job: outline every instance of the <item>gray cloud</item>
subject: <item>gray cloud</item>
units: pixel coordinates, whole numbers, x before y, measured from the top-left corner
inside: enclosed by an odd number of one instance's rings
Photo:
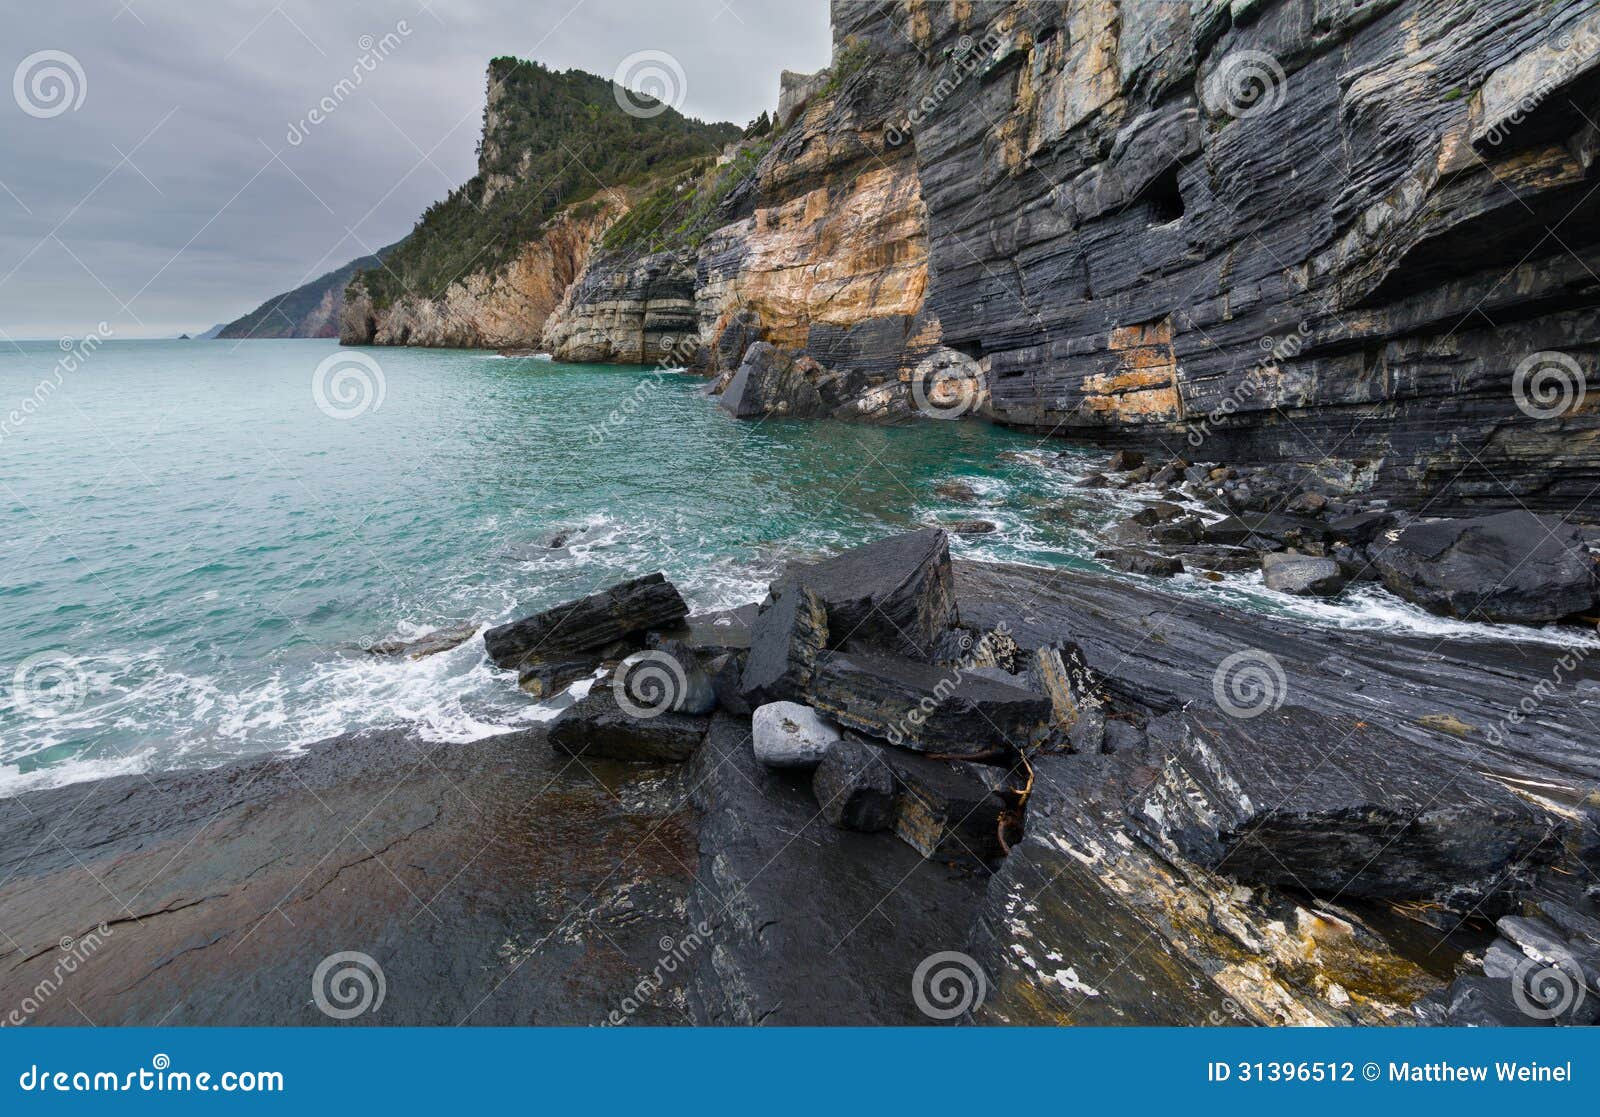
[[[11,95],[0,94],[0,329],[10,338],[79,335],[107,320],[121,337],[168,336],[232,319],[274,294],[404,235],[422,210],[474,173],[487,60],[505,53],[610,76],[624,57],[644,49],[668,52],[687,77],[683,112],[706,119],[744,122],[775,105],[780,69],[815,70],[829,61],[828,15],[825,0],[350,0],[334,4],[321,0],[77,0],[8,13],[0,79],[38,51],[62,51],[73,57],[85,75],[82,106],[47,118],[28,114]],[[326,119],[293,145],[286,136],[355,67],[367,47],[393,32],[397,42]]]

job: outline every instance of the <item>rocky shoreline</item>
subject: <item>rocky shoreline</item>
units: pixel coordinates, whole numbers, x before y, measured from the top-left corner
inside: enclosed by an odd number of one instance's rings
[[[387,999],[359,1023],[1589,1023],[1600,1003],[1592,990],[1600,861],[1600,761],[1585,719],[1600,672],[1559,645],[1350,632],[1223,608],[1135,582],[1064,569],[949,562],[943,532],[927,529],[784,571],[761,607],[695,617],[669,582],[648,576],[488,633],[490,655],[534,690],[583,664],[593,683],[550,725],[462,745],[428,745],[401,731],[365,734],[222,769],[74,785],[0,801],[1,901],[25,937],[0,964],[0,992],[39,1023],[325,1023],[308,985],[318,960],[356,950],[381,967]],[[60,995],[40,997],[70,940],[104,942]]]

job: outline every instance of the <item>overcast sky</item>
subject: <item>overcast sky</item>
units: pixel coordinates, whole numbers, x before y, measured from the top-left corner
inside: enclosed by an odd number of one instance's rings
[[[106,320],[120,337],[173,336],[239,317],[267,298],[406,234],[422,210],[473,174],[489,58],[509,54],[610,76],[642,50],[670,54],[684,73],[681,111],[703,119],[745,122],[776,103],[779,70],[818,70],[829,62],[827,0],[55,0],[52,4],[6,0],[0,77],[12,75],[10,95],[0,94],[0,339],[80,337]],[[288,135],[366,54],[360,87],[294,144]]]

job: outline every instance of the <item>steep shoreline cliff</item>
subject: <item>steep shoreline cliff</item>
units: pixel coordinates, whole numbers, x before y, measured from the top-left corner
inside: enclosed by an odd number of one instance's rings
[[[966,4],[835,2],[835,74],[808,85],[798,113],[696,254],[695,295],[707,371],[728,372],[753,336],[814,358],[825,376],[855,378],[858,395],[886,383],[906,393],[940,344],[981,368],[991,418],[1038,432],[1234,461],[1299,463],[1344,486],[1444,513],[1488,506],[1570,509],[1600,481],[1595,410],[1584,401],[1600,341],[1600,245],[1594,231],[1595,105],[1600,103],[1600,21],[1582,3],[1499,2],[1468,7],[1424,1],[1153,5],[1114,2]],[[579,291],[621,289],[590,268]],[[557,325],[588,313],[580,296],[552,320]]]
[[[1264,0],[1258,3],[833,0],[834,64],[817,75],[784,74],[777,123],[730,143],[732,126],[703,126],[666,111],[655,154],[602,172],[568,176],[563,150],[593,171],[599,128],[640,123],[615,110],[604,79],[554,74],[510,58],[493,69],[479,176],[426,215],[387,266],[356,275],[338,312],[347,344],[543,347],[562,359],[646,364],[686,358],[697,370],[728,382],[754,340],[800,371],[744,410],[902,418],[970,413],[1043,434],[1238,463],[1289,463],[1334,486],[1440,514],[1523,507],[1569,513],[1600,482],[1600,427],[1590,388],[1600,362],[1600,19],[1582,0]],[[957,369],[975,389],[955,405],[929,407],[927,383]],[[582,87],[586,114],[546,119],[547,84]],[[545,162],[563,171],[531,220],[520,194],[542,191]],[[502,89],[509,74],[536,76],[527,90]]]
[[[413,231],[380,265],[355,274],[346,291],[338,332],[344,343],[452,347],[528,347],[540,344],[546,318],[579,274],[600,234],[630,206],[629,198],[667,176],[708,163],[739,132],[734,126],[689,120],[665,104],[624,102],[607,80],[576,70],[556,72],[534,62],[498,57],[489,66],[478,174],[424,214]]]

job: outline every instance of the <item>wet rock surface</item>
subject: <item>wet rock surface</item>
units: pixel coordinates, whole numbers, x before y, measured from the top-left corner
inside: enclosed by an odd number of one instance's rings
[[[958,621],[946,532],[931,528],[893,536],[790,571],[773,587],[779,592],[790,583],[802,585],[820,598],[827,611],[829,647],[837,647],[851,641],[878,647],[926,660],[944,633]]]
[[[492,663],[507,668],[528,666],[531,661],[573,657],[569,654],[602,649],[630,637],[640,637],[651,629],[671,629],[688,617],[688,607],[675,587],[658,572],[618,584],[573,602],[485,631],[484,642]]]
[[[820,657],[808,696],[812,707],[842,725],[917,751],[956,755],[989,753],[999,749],[1021,749],[1049,716],[1049,702],[1031,691],[973,674],[956,672],[900,657],[878,654],[829,652]]]
[[[1345,586],[1347,579],[1338,562],[1328,558],[1281,553],[1269,553],[1262,557],[1263,580],[1269,589],[1292,594],[1308,596],[1336,596]]]
[[[0,902],[28,928],[20,949],[0,958],[0,990],[33,990],[62,938],[105,923],[109,939],[72,996],[38,1009],[39,1020],[324,1022],[305,994],[312,968],[336,950],[361,950],[383,965],[390,999],[364,1023],[591,1023],[619,1008],[639,1023],[931,1023],[912,992],[912,976],[930,955],[957,950],[983,970],[987,993],[966,1019],[1010,1023],[1478,1023],[1528,1011],[1511,974],[1551,964],[1589,990],[1600,923],[1584,883],[1599,862],[1600,758],[1582,715],[1600,676],[1573,648],[1492,638],[1445,641],[1314,627],[1089,574],[1015,566],[955,564],[944,615],[961,616],[920,661],[868,643],[820,653],[813,682],[872,712],[800,768],[770,768],[757,758],[750,714],[729,708],[724,680],[743,652],[725,637],[659,636],[653,644],[705,665],[722,709],[710,717],[626,710],[609,675],[547,728],[441,747],[396,732],[339,740],[294,757],[203,772],[102,781],[0,802]],[[1018,739],[953,718],[941,744],[983,745],[982,762],[895,745],[883,675],[905,684],[901,704],[965,693],[976,709],[1017,713]],[[665,938],[683,949],[677,978],[640,999],[637,984],[658,965]],[[798,566],[779,580],[777,601],[811,581]],[[907,572],[928,552],[897,543]],[[1581,1003],[1551,1020],[1584,1022]],[[1527,695],[1539,694],[1538,717],[1521,714]],[[1250,676],[1230,682],[1243,651]]]
[[[587,760],[583,765],[552,751],[540,729],[442,746],[399,731],[340,738],[291,756],[156,777],[121,777],[0,801],[0,902],[11,943],[0,959],[0,993],[8,1009],[25,1005],[59,964],[63,936],[78,940],[80,963],[56,995],[37,999],[28,1022],[65,1025],[332,1025],[313,1000],[313,972],[336,952],[361,951],[383,969],[385,998],[347,1025],[596,1024],[604,1021],[659,958],[661,936],[682,937],[696,847],[696,819],[670,785],[674,770]],[[688,1022],[682,988],[668,989],[638,1009],[637,1022]]]
[[[808,691],[818,658],[827,644],[829,633],[829,615],[823,599],[803,585],[786,588],[774,602],[762,609],[751,627],[751,643],[738,689],[746,703],[755,706],[778,701],[803,701]]]
[[[1319,738],[1328,747],[1319,778],[1336,784],[1400,776],[1399,794],[1378,796],[1401,810],[1395,845],[1426,844],[1435,791],[1445,803],[1465,785],[1461,816],[1437,819],[1448,837],[1454,824],[1542,840],[1526,862],[1498,866],[1515,884],[1492,903],[1503,911],[1534,896],[1555,895],[1588,914],[1594,902],[1578,884],[1594,871],[1595,804],[1600,803],[1600,753],[1588,742],[1582,707],[1600,688],[1600,673],[1584,651],[1485,639],[1451,641],[1317,628],[1278,618],[1250,616],[1091,575],[1067,578],[1023,567],[957,564],[957,583],[967,624],[994,624],[1005,618],[1020,645],[1037,647],[1067,635],[1079,646],[1116,718],[1116,744],[1107,752],[1035,757],[1023,838],[999,864],[970,943],[994,985],[975,1020],[1014,1023],[1182,1023],[1445,1022],[1435,1003],[1453,979],[1476,972],[1462,927],[1487,925],[1486,913],[1431,924],[1424,908],[1353,897],[1329,865],[1320,898],[1299,885],[1262,885],[1172,854],[1129,821],[1178,755],[1151,743],[1174,718],[1222,718],[1218,695],[1268,710],[1314,697],[1318,715],[1356,732]],[[1373,822],[1360,811],[1325,820],[1316,842],[1360,841]],[[1229,687],[1225,659],[1249,649],[1266,689],[1250,694]],[[1479,847],[1455,844],[1481,880],[1497,881]],[[1422,856],[1412,866],[1449,890],[1455,873]],[[1378,759],[1348,748],[1369,732],[1390,735]],[[1273,779],[1267,753],[1249,752],[1249,780]],[[1519,717],[1520,703],[1539,690],[1537,721]],[[1343,866],[1361,889],[1364,857]],[[1485,819],[1466,810],[1480,796],[1491,813]],[[1242,721],[1246,736],[1270,713]],[[1195,764],[1214,783],[1224,772]],[[1407,756],[1417,767],[1389,766]]]
[[[1580,532],[1555,518],[1515,510],[1490,517],[1415,523],[1375,550],[1374,563],[1389,590],[1432,611],[1462,618],[1515,623],[1543,623],[1591,609],[1600,590],[1594,558],[1590,555]]]
[[[1247,718],[1197,707],[1151,719],[1147,728],[1148,748],[1161,759],[1157,776],[1130,810],[1136,825],[1164,850],[1248,883],[1271,884],[1334,899],[1342,897],[1424,901],[1459,914],[1498,910],[1556,855],[1562,836],[1549,817],[1502,785],[1362,720],[1327,718],[1308,707],[1286,705],[1277,710],[1247,711]]]
[[[709,723],[706,716],[677,712],[661,706],[641,705],[630,699],[625,703],[626,690],[615,685],[616,677],[608,675],[596,681],[587,694],[559,715],[549,727],[550,745],[564,753],[583,759],[601,757],[616,760],[674,764],[688,760],[703,740]]]
[[[709,965],[696,968],[693,1000],[698,1020],[719,1024],[931,1024],[915,1005],[910,977],[918,963],[933,952],[960,948],[985,888],[983,877],[925,859],[910,847],[884,834],[859,833],[830,826],[819,811],[808,773],[768,769],[756,762],[745,723],[720,716],[688,773],[701,814],[699,880],[688,911],[691,922],[711,926]]]

